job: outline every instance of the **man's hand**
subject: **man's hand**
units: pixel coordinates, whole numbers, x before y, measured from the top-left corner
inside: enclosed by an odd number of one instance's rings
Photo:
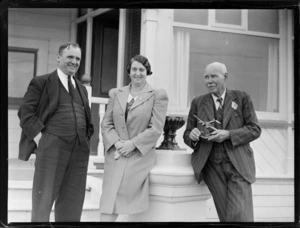
[[[127,140],[123,142],[123,146],[121,148],[117,149],[118,151],[121,155],[126,157],[128,154],[134,150],[135,150],[136,147],[135,146],[132,142],[131,140]]]
[[[189,136],[192,141],[199,141],[199,138],[201,134],[200,130],[198,128],[194,128],[190,133],[190,135]]]
[[[214,141],[220,143],[221,143],[226,140],[230,138],[230,136],[229,131],[225,130],[218,130],[220,129],[216,130],[210,133],[210,136],[206,139],[209,141]]]

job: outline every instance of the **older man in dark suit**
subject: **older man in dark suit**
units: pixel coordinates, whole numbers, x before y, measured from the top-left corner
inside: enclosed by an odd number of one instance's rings
[[[206,67],[204,77],[209,93],[193,99],[188,117],[186,129],[184,133],[184,142],[194,150],[192,157],[192,164],[198,184],[203,179],[207,185],[212,195],[217,210],[218,216],[221,222],[249,222],[253,221],[253,208],[251,184],[255,181],[255,165],[253,153],[249,143],[259,137],[261,132],[252,102],[250,96],[244,92],[237,90],[230,90],[226,89],[226,82],[229,78],[225,64],[215,62],[210,64]],[[211,121],[215,124],[204,124]]]
[[[36,77],[31,80],[18,113],[22,130],[19,148],[19,159],[27,161],[33,152],[36,156],[34,178],[33,182],[32,205],[32,222],[45,222],[49,221],[50,214],[54,201],[55,203],[55,221],[58,222],[80,221],[85,193],[86,178],[89,156],[89,140],[93,133],[93,126],[91,122],[91,117],[88,99],[87,90],[74,76],[80,66],[81,54],[81,50],[77,43],[68,43],[59,47],[57,60],[58,64],[58,68],[52,73]],[[37,146],[35,142],[35,138],[40,132],[43,133]]]

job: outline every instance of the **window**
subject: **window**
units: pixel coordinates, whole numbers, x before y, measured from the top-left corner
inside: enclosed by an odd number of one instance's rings
[[[175,22],[179,22],[195,24],[208,25],[208,10],[206,9],[191,9],[185,10],[183,9],[177,10],[178,9],[174,10],[174,20]]]
[[[184,56],[188,51],[189,55],[189,64],[188,68],[189,74],[189,87],[188,102],[191,102],[194,97],[207,92],[203,79],[204,69],[209,63],[217,61],[226,64],[229,75],[229,79],[227,82],[227,88],[244,90],[251,95],[254,105],[257,111],[278,112],[278,40],[270,38],[258,37],[236,34],[220,32],[189,29],[175,29],[174,32],[175,41],[179,40],[190,43],[188,49],[183,49],[173,48],[178,52],[174,55],[179,55]],[[177,37],[184,35],[190,40],[177,39]],[[175,46],[181,46],[177,44]]]
[[[215,17],[215,22],[217,23],[226,24],[231,25],[229,24],[236,25],[241,25],[242,23],[242,17],[241,10],[228,10],[222,9],[224,10],[216,10]]]
[[[8,54],[8,80],[9,78],[8,87],[8,98],[9,108],[18,108],[25,93],[27,88],[28,87],[23,85],[28,85],[31,80],[36,74],[36,63],[37,49],[22,48],[14,47],[9,47]]]
[[[285,50],[280,45],[286,45],[281,42],[281,37],[279,33],[279,10],[208,10],[207,16],[203,17],[203,14],[192,20],[188,20],[189,16],[195,12],[191,10],[174,10],[173,48],[175,57],[173,62],[175,74],[187,75],[188,81],[184,88],[187,92],[186,101],[188,107],[193,98],[199,95],[207,93],[203,77],[205,66],[210,63],[216,61],[224,63],[227,67],[229,75],[229,79],[227,82],[227,89],[237,89],[245,91],[250,95],[253,101],[256,111],[272,113],[280,113],[280,92],[279,75],[281,63],[279,51]],[[200,17],[202,22],[208,20],[209,24],[202,23],[194,24]]]
[[[264,32],[268,33],[279,34],[279,17],[278,10],[249,10],[248,13],[248,29],[251,31],[255,31]]]

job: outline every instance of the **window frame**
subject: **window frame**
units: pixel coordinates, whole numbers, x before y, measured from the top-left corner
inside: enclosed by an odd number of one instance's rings
[[[248,16],[247,10],[241,9],[241,25],[228,24],[224,23],[220,23],[216,22],[216,14],[217,10],[216,9],[212,9],[210,10],[209,11],[209,25],[213,27],[219,28],[223,28],[227,29],[227,28],[240,30],[245,31],[249,30],[248,29],[247,24],[248,24],[248,20],[247,16]]]
[[[23,53],[33,54],[34,55],[33,70],[33,79],[37,74],[37,59],[38,49],[34,48],[28,48],[13,46],[9,46],[8,48],[8,52],[12,52]],[[9,97],[8,95],[8,108],[11,109],[18,109],[21,104],[23,97]]]

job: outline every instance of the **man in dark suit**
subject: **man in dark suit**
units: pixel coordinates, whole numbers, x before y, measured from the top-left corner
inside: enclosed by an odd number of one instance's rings
[[[81,54],[81,49],[77,43],[67,43],[59,47],[57,60],[58,64],[58,69],[51,73],[41,76],[34,77],[31,81],[18,112],[20,123],[22,130],[19,146],[19,159],[27,161],[34,152],[36,156],[32,198],[32,222],[45,222],[49,221],[50,214],[54,201],[55,203],[55,222],[80,221],[85,193],[86,179],[89,156],[89,140],[93,133],[87,90],[74,76],[80,66]],[[37,146],[34,139],[41,131],[42,135]]]
[[[205,70],[204,79],[209,93],[193,99],[188,117],[186,129],[183,136],[186,144],[191,147],[194,151],[192,155],[192,164],[198,184],[203,179],[207,185],[212,195],[217,210],[218,216],[221,222],[249,222],[253,221],[253,209],[251,184],[255,181],[255,166],[253,152],[249,143],[259,137],[261,132],[252,102],[250,96],[244,92],[237,90],[230,90],[226,89],[226,84],[228,77],[226,66],[221,63],[215,62],[208,65]],[[211,128],[207,129],[203,122],[209,122],[215,119],[214,124]],[[210,130],[210,134],[205,134],[206,130]]]

